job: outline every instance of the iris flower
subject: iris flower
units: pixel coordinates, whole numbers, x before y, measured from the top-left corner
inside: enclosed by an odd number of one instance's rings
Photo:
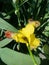
[[[38,37],[37,39],[34,33],[35,29],[35,28],[39,26],[39,22],[38,21],[34,21],[30,23],[29,23],[23,28],[17,31],[19,32],[15,33],[11,33],[11,35],[9,35],[8,33],[8,35],[12,37],[11,38],[17,42],[24,43],[28,46],[29,43],[30,49],[35,49],[40,45],[40,41]],[[6,31],[6,35],[5,33],[6,37],[9,37],[7,36],[7,32]],[[10,33],[10,32],[9,31],[9,33]]]
[[[35,37],[34,30],[35,32],[35,27],[38,27],[36,26],[37,24],[37,20],[35,24],[35,22],[28,23],[25,27],[20,30],[18,30],[18,33],[14,33],[12,36],[13,39],[17,41],[16,42],[26,43],[27,47],[29,43],[30,46],[30,49],[34,49],[38,47],[40,44],[40,40],[39,39]]]

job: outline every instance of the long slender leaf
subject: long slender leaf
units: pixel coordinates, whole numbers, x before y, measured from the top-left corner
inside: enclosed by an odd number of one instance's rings
[[[17,29],[4,20],[1,18],[0,19],[0,28],[3,29],[8,30],[13,32],[17,32]],[[7,39],[3,39],[5,40],[0,41],[0,47],[2,47],[8,44],[13,40],[9,39],[5,38]]]
[[[0,19],[0,28],[3,29],[8,30],[14,32],[18,31],[17,30],[16,28],[7,22],[1,18]]]
[[[0,42],[0,47],[2,47],[8,44],[13,40],[11,39],[5,38],[7,39],[5,39],[1,41]]]
[[[28,55],[17,52],[12,50],[8,48],[1,48],[0,51],[0,56],[3,62],[7,64],[8,65],[33,65],[33,63],[31,57]],[[40,63],[40,59],[37,57],[35,57],[38,63],[39,65]]]

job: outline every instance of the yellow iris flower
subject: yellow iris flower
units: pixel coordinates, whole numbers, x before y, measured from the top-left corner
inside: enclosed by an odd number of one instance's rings
[[[35,22],[31,22],[33,23],[29,23],[25,26],[27,27],[25,27],[20,30],[18,30],[18,33],[14,33],[12,36],[13,39],[17,41],[15,42],[26,43],[27,46],[29,44],[30,45],[30,49],[34,49],[38,47],[40,44],[40,40],[37,38],[36,38],[34,33],[35,29]]]

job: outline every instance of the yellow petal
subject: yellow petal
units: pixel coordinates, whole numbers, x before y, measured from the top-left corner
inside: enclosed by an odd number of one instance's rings
[[[35,38],[34,41],[30,42],[30,48],[33,49],[37,48],[40,44],[40,40],[37,38]]]
[[[34,27],[32,24],[27,24],[26,27],[22,28],[22,30],[20,31],[24,36],[28,37],[33,33],[34,33],[35,28]]]
[[[17,41],[15,42],[26,43],[27,43],[27,38],[21,33],[14,33],[12,36],[13,39]]]

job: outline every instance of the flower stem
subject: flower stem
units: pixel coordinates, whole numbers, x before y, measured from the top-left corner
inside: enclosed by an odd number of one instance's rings
[[[34,56],[31,51],[29,46],[27,46],[29,52],[32,59],[34,65],[38,65],[34,57]]]

